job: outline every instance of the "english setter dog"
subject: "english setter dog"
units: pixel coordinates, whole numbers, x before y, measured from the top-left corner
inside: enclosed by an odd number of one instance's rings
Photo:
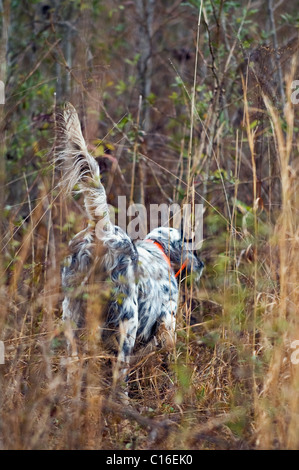
[[[57,129],[60,135],[57,159],[63,169],[62,186],[69,194],[76,185],[77,193],[83,193],[85,208],[89,222],[87,228],[76,235],[69,243],[70,253],[69,264],[63,268],[62,282],[65,292],[63,303],[63,319],[79,329],[85,325],[87,312],[88,295],[97,301],[92,306],[93,315],[98,315],[99,331],[109,331],[117,338],[118,358],[124,376],[126,376],[131,354],[135,345],[140,342],[144,344],[153,339],[158,329],[163,326],[170,340],[174,342],[178,299],[180,274],[184,271],[193,272],[200,276],[204,265],[195,252],[189,249],[187,242],[177,229],[164,227],[156,228],[147,235],[145,239],[134,244],[130,238],[122,229],[111,222],[109,215],[105,190],[101,182],[98,162],[89,154],[82,132],[77,112],[71,104],[67,103],[59,116]],[[102,306],[103,297],[106,301],[106,307]]]

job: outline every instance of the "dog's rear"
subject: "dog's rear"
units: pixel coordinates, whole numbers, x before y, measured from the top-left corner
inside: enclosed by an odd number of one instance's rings
[[[63,319],[80,328],[85,324],[86,298],[86,292],[95,291],[91,288],[92,284],[97,290],[98,299],[100,299],[101,283],[108,279],[112,280],[113,285],[110,291],[108,310],[105,316],[105,327],[118,332],[120,348],[119,353],[119,361],[127,363],[135,342],[138,320],[137,289],[136,285],[137,251],[131,240],[124,231],[112,224],[110,220],[105,191],[100,179],[99,167],[96,161],[89,153],[82,132],[77,112],[71,104],[67,103],[62,113],[58,114],[58,133],[59,139],[57,161],[62,166],[63,176],[60,185],[67,195],[77,186],[77,193],[82,193],[84,197],[84,202],[89,221],[86,229],[76,235],[69,244],[70,254],[68,266],[64,267],[62,275],[62,283],[66,293],[63,303]],[[104,309],[102,305],[98,304],[98,310]]]

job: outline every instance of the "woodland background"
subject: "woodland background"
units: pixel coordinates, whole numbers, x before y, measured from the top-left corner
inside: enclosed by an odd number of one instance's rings
[[[0,79],[5,83],[5,105],[0,105],[1,134],[0,193],[1,222],[0,289],[0,338],[5,344],[5,364],[0,366],[0,448],[5,449],[299,449],[299,366],[292,361],[293,341],[299,340],[298,225],[298,105],[291,103],[291,81],[299,79],[298,56],[298,6],[285,0],[230,1],[218,0],[57,1],[0,0]],[[85,333],[81,361],[71,366],[67,363],[61,308],[60,270],[70,238],[87,224],[79,198],[65,200],[57,186],[60,176],[52,161],[55,147],[55,109],[70,100],[78,110],[90,152],[97,158],[110,204],[116,205],[118,195],[126,195],[129,201],[145,203],[195,202],[205,204],[204,239],[201,255],[206,267],[199,286],[182,287],[176,351],[147,351],[136,360],[130,376],[130,404],[126,408],[110,396],[111,386],[107,369],[108,357],[97,343],[92,327]]]

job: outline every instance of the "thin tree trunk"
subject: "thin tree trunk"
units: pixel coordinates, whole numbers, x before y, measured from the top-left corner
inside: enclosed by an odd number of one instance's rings
[[[138,42],[140,47],[138,47],[140,56],[138,64],[138,68],[140,85],[140,90],[143,100],[143,107],[141,117],[141,122],[146,133],[150,130],[151,126],[150,113],[150,109],[148,105],[147,100],[151,92],[152,82],[152,29],[155,4],[155,0],[137,0],[136,7],[139,19]]]
[[[5,99],[5,88],[7,68],[7,64],[6,57],[7,59],[8,37],[10,5],[9,0],[0,1],[0,10],[2,18],[0,42],[0,69],[1,91],[1,100],[3,104],[0,104],[0,210],[2,214],[3,212],[5,201],[4,186],[5,180],[5,121],[4,123],[5,113],[4,105]],[[2,235],[2,227],[0,227],[0,235]]]
[[[0,212],[2,215],[5,204],[5,189],[4,185],[5,181],[5,156],[6,152],[5,137],[5,111],[4,107],[5,97],[5,87],[7,71],[7,54],[9,30],[10,4],[9,0],[0,1],[0,10],[2,18],[0,41],[0,76],[2,91],[0,110]],[[0,250],[0,335],[1,333],[0,340],[3,340],[2,334],[7,312],[6,305],[2,298],[6,295],[5,286],[5,273],[4,264],[2,261],[2,250]],[[0,239],[2,242],[5,232],[5,228],[4,223],[0,223]],[[1,373],[0,380],[0,387],[3,388],[2,380],[4,380],[4,375]],[[0,399],[0,408],[2,408],[1,397]]]
[[[275,52],[275,61],[277,69],[278,80],[281,100],[281,107],[283,107],[285,102],[285,96],[282,71],[279,54],[278,51],[278,41],[275,22],[273,4],[273,0],[268,0],[268,7],[270,23],[271,30]]]

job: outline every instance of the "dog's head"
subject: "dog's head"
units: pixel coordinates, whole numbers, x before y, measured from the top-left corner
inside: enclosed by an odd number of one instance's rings
[[[185,238],[183,233],[174,228],[168,227],[160,227],[151,231],[146,238],[157,242],[161,245],[165,253],[169,257],[172,266],[175,271],[176,272],[183,267],[184,274],[191,275],[198,280],[201,276],[204,265],[194,249],[192,251],[192,244],[191,240]]]

